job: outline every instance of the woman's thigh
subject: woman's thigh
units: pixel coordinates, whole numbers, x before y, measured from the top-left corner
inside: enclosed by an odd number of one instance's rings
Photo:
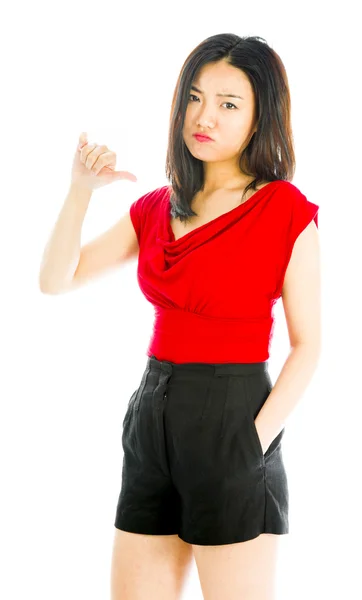
[[[182,590],[190,569],[193,558],[192,546],[183,541],[176,535],[148,535],[131,533],[116,528],[115,531],[111,565],[111,600],[132,600],[136,598],[140,600],[179,600],[182,596]]]
[[[276,570],[280,536],[273,534],[264,533],[253,539],[248,541],[223,545],[209,546],[193,545],[193,549],[204,600],[251,600],[276,600]]]

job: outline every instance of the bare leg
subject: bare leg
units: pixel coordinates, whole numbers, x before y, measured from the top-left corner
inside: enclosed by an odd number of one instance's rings
[[[193,558],[192,546],[183,541],[176,535],[149,535],[129,533],[115,528],[115,533],[111,569],[111,600],[180,600],[182,593],[182,589],[190,569]]]
[[[193,549],[204,600],[263,600],[275,600],[275,581],[279,536],[272,534],[261,534],[257,538],[244,542],[215,546],[209,546],[193,545]]]

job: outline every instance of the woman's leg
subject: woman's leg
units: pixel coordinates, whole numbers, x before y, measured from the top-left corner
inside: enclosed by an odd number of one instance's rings
[[[263,600],[275,600],[277,594],[275,589],[277,558],[280,536],[273,534],[264,533],[253,539],[243,542],[214,546],[193,545],[193,549],[204,600]]]

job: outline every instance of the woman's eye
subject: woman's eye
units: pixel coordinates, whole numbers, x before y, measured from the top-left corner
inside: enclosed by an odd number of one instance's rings
[[[228,102],[223,103],[226,104],[227,104],[234,107],[236,110],[237,108],[234,104],[229,102]],[[189,97],[190,100],[192,98],[190,97],[196,98],[198,101],[198,97],[192,94],[190,94]]]
[[[233,104],[229,102],[224,103],[226,104],[230,104],[229,105],[234,107],[236,109],[238,108]]]

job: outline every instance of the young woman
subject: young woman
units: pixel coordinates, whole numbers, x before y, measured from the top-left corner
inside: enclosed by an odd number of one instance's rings
[[[136,179],[131,173],[114,171],[115,155],[105,146],[88,144],[83,134],[73,164],[72,185],[44,257],[39,285],[46,294],[72,290],[91,278],[134,257],[138,257],[138,280],[143,294],[155,307],[155,320],[142,379],[130,399],[123,423],[123,459],[122,482],[116,513],[111,582],[112,600],[140,598],[173,600],[179,599],[194,556],[205,600],[273,600],[279,536],[288,533],[289,493],[281,446],[285,422],[302,395],[318,363],[320,348],[320,282],[318,208],[291,182],[295,166],[290,117],[290,96],[286,73],[279,55],[261,38],[222,34],[210,37],[195,48],[182,66],[172,102],[166,172],[169,183],[140,197],[113,228],[79,250],[80,231],[93,189],[119,178]],[[273,305],[282,297],[292,349],[274,386],[267,369],[274,322]],[[66,235],[68,255],[59,257],[57,250]]]

